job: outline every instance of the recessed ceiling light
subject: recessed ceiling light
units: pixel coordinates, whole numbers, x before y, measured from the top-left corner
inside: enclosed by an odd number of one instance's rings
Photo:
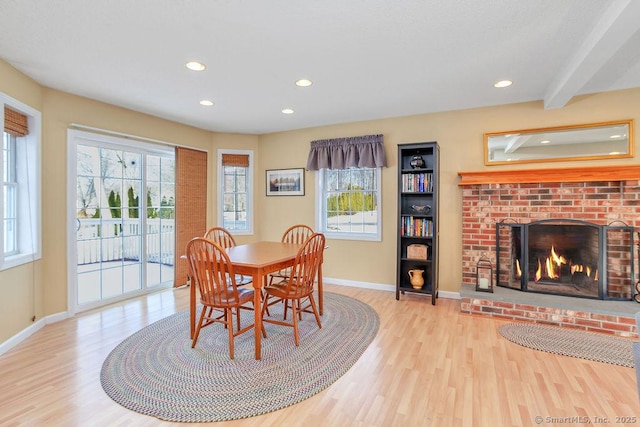
[[[187,68],[193,71],[202,71],[206,68],[205,65],[199,62],[193,61],[189,62],[188,61],[185,65]]]
[[[285,114],[293,114],[294,112],[294,110],[289,108],[286,108],[282,110],[282,113]]]
[[[539,142],[542,144],[549,144],[550,142],[550,140],[543,140]]]
[[[296,81],[295,84],[300,87],[307,87],[312,85],[312,81],[308,79],[304,79],[304,78]]]
[[[494,85],[494,87],[498,88],[502,88],[510,86],[513,82],[509,80],[503,80],[496,82]]]
[[[204,106],[213,106],[214,104],[214,102],[204,99],[206,100],[201,100],[199,103]]]

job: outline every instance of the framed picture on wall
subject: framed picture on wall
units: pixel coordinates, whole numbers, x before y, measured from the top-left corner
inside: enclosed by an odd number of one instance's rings
[[[303,196],[305,189],[304,176],[305,168],[296,168],[294,169],[282,169],[266,170],[266,196]]]

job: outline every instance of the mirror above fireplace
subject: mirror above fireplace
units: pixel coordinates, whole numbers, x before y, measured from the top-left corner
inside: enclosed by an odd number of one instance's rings
[[[484,133],[484,142],[485,165],[500,165],[522,163],[531,163],[563,161],[626,158],[633,157],[633,120],[607,122],[499,132]]]

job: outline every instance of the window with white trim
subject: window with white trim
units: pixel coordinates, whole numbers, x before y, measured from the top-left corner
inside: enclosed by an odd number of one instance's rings
[[[4,255],[15,255],[17,252],[17,206],[18,186],[16,178],[15,155],[15,143],[16,137],[4,131],[3,136],[3,193],[4,213],[3,217],[4,245]]]
[[[381,168],[364,168],[353,167],[345,169],[320,169],[316,175],[318,201],[317,202],[318,209],[316,229],[324,234],[329,238],[363,240],[381,240],[381,214],[380,209],[381,191]]]
[[[218,225],[223,227],[235,234],[253,234],[253,197],[252,193],[253,167],[253,151],[247,150],[218,150]]]
[[[0,270],[31,262],[41,257],[40,192],[40,141],[41,117],[40,112],[12,98],[0,93],[0,123],[3,123],[3,141],[0,165],[0,174],[3,178],[2,193],[0,200],[0,218],[2,222],[0,229]]]

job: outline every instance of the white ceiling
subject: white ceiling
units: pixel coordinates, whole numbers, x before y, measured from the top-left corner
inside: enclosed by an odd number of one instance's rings
[[[640,0],[175,0],[0,0],[0,57],[42,85],[212,131],[256,134],[349,122],[537,100],[544,100],[545,108],[561,108],[576,95],[636,87],[640,87]],[[203,62],[208,68],[200,74],[187,70],[183,64],[191,59]],[[305,76],[315,83],[309,88],[295,87],[294,80]],[[495,89],[492,83],[505,78],[515,82],[507,89]],[[214,107],[202,107],[198,101],[205,98],[215,101]],[[282,115],[282,108],[293,108],[296,114]]]

